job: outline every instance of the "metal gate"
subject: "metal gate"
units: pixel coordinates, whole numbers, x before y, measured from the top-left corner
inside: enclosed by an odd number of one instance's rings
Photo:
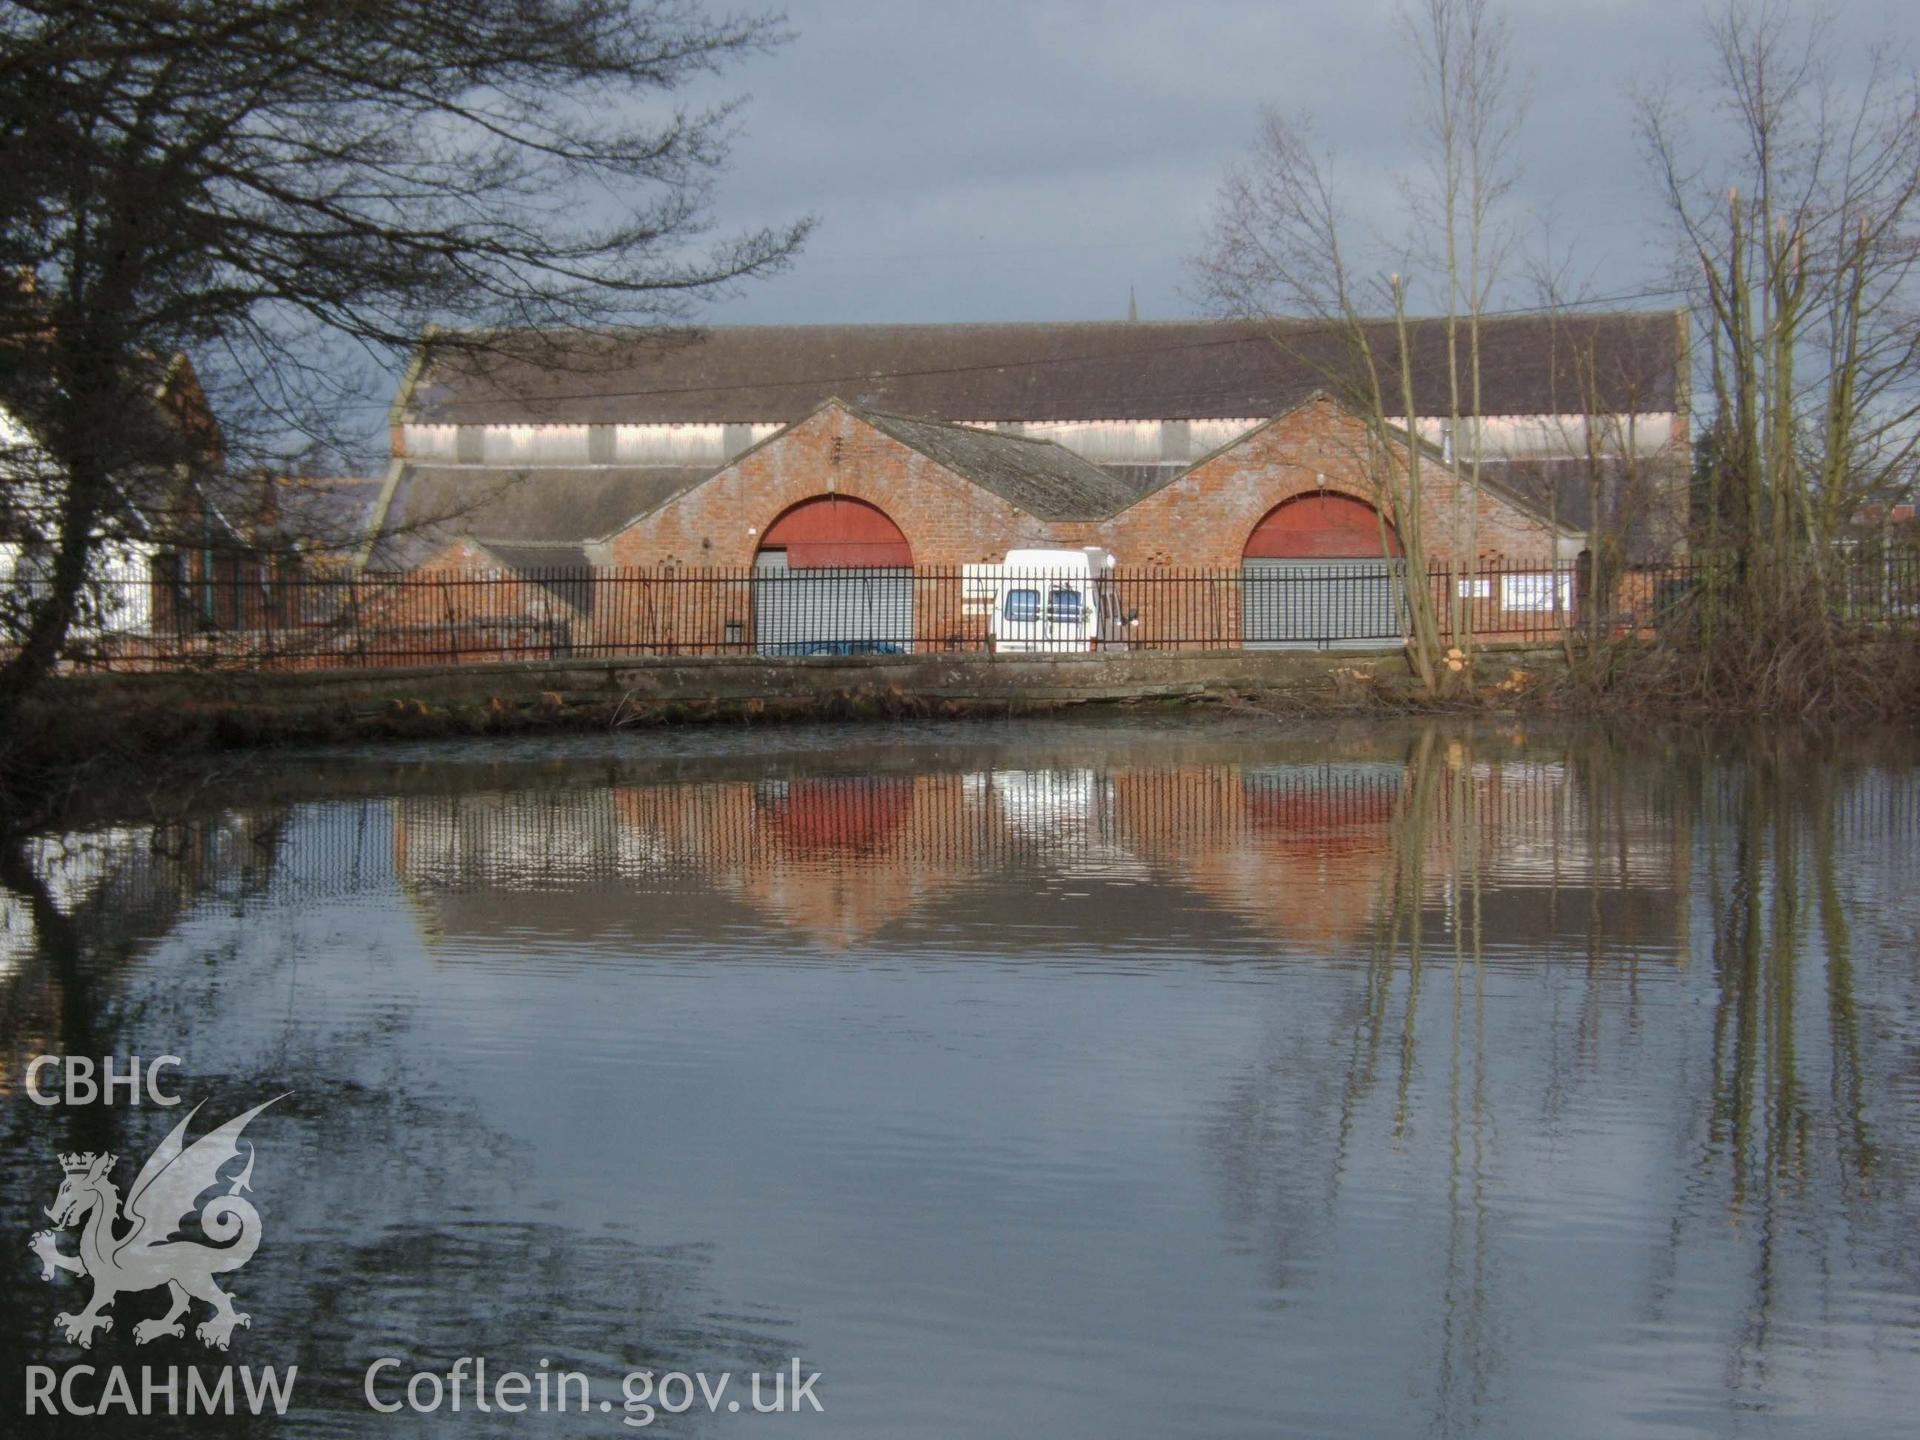
[[[755,558],[754,621],[757,652],[769,655],[845,655],[907,653],[912,649],[914,582],[910,568],[861,568],[789,569],[785,551],[763,551]]]
[[[1247,559],[1243,564],[1242,637],[1247,648],[1357,648],[1400,644],[1406,632],[1406,566],[1404,560],[1358,560]]]

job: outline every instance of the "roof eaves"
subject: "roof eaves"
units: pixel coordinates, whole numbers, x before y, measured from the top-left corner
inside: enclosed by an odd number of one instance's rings
[[[409,468],[408,461],[396,456],[390,462],[380,491],[368,516],[367,533],[355,552],[353,566],[354,571],[364,571],[369,563],[374,549],[385,535],[392,505],[402,479]]]
[[[604,534],[585,536],[576,541],[552,542],[517,541],[512,543],[525,545],[544,544],[564,545],[570,548],[583,548],[603,545],[639,521],[657,513],[667,505],[708,483],[728,467],[723,465],[630,515]]]
[[[389,425],[395,428],[412,420],[412,403],[414,394],[427,362],[429,349],[433,339],[440,331],[438,326],[431,323],[425,326],[406,367],[389,412]]]

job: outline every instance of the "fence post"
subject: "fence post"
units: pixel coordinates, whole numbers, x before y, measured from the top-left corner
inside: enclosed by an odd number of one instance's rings
[[[355,650],[361,668],[368,668],[368,658],[366,646],[366,633],[362,620],[359,591],[362,581],[360,576],[352,575],[344,582],[347,589],[348,609]]]
[[[231,662],[283,667],[456,663],[495,656],[559,659],[581,654],[749,654],[755,651],[760,590],[784,583],[749,568],[452,570],[380,576],[274,573],[264,594],[256,581],[217,580],[218,611],[242,624],[169,643],[169,632],[192,616],[157,602],[151,630],[138,650],[121,650],[119,635],[77,640],[66,658],[73,665],[192,666]],[[1312,646],[1404,640],[1412,573],[1396,560],[1382,599],[1377,562],[1309,566],[1271,576],[1228,567],[1170,567],[1114,572],[1098,604],[1143,618],[1124,630],[1129,648],[1189,651],[1240,647],[1250,636]],[[1454,557],[1430,562],[1425,578],[1439,604],[1439,633],[1461,645],[1467,636],[1531,640],[1586,631],[1598,637],[1615,614],[1658,625],[1686,580],[1714,578],[1707,565],[1614,570],[1587,550],[1578,556],[1526,564],[1468,566]],[[967,569],[926,565],[912,569],[911,618],[895,607],[897,571],[878,578],[852,566],[815,572],[812,618],[823,622],[820,633],[794,637],[861,649],[898,645],[924,653],[988,650],[1005,573],[970,606]],[[1901,552],[1857,555],[1836,563],[1823,597],[1837,621],[1890,628],[1920,619],[1920,557]],[[1039,587],[1041,615],[1048,615],[1051,575],[1017,576]],[[426,614],[437,592],[445,634],[435,643]],[[766,635],[771,649],[785,645],[776,614]],[[477,642],[465,641],[468,609]],[[1595,602],[1604,582],[1608,605]]]
[[[1596,602],[1597,584],[1596,568],[1597,558],[1592,548],[1588,547],[1582,550],[1576,558],[1575,594],[1574,599],[1576,615],[1584,620],[1589,641],[1598,641],[1600,624],[1599,608]]]

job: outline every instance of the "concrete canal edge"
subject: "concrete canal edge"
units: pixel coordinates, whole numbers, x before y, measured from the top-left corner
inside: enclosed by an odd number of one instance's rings
[[[1079,655],[923,655],[801,658],[741,657],[583,659],[331,671],[98,674],[61,677],[42,690],[41,722],[80,737],[108,732],[124,743],[217,747],[285,741],[524,732],[735,720],[1032,714],[1079,706],[1243,702],[1303,711],[1344,711],[1405,702],[1411,689],[1406,658],[1395,651],[1154,651]],[[1540,672],[1558,663],[1558,651],[1489,650],[1480,662],[1493,679]]]

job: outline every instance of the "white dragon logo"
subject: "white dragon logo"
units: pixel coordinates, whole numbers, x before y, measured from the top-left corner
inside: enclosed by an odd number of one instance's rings
[[[208,1347],[227,1350],[234,1326],[249,1326],[250,1316],[234,1309],[232,1296],[215,1286],[214,1276],[241,1268],[258,1248],[262,1222],[256,1208],[239,1193],[252,1188],[253,1144],[248,1140],[245,1171],[224,1183],[218,1172],[240,1155],[240,1134],[251,1120],[285,1094],[241,1114],[187,1146],[183,1137],[199,1106],[180,1121],[142,1167],[122,1207],[117,1188],[108,1180],[117,1156],[90,1152],[60,1155],[66,1177],[48,1214],[60,1231],[83,1223],[77,1256],[57,1249],[58,1230],[39,1230],[28,1243],[42,1261],[44,1281],[63,1270],[93,1279],[92,1299],[79,1314],[59,1313],[54,1322],[69,1341],[90,1349],[96,1331],[111,1331],[112,1317],[103,1313],[119,1294],[167,1286],[170,1299],[167,1314],[134,1325],[135,1342],[144,1344],[162,1336],[185,1337],[180,1319],[194,1297],[213,1305],[215,1314],[197,1326],[194,1334]],[[174,1235],[195,1213],[209,1243]],[[200,1195],[223,1182],[227,1190],[199,1205]]]

